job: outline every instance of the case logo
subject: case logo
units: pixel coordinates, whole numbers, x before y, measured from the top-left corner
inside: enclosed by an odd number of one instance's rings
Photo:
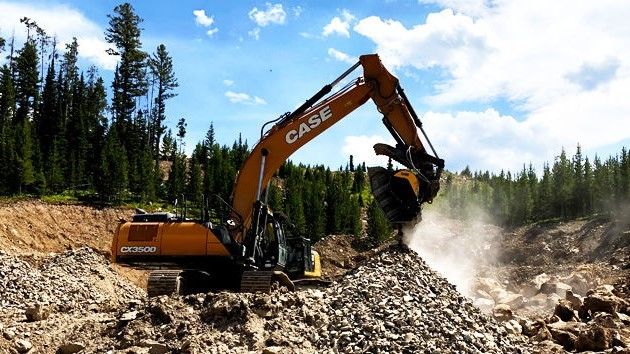
[[[303,135],[318,127],[321,123],[332,117],[332,113],[329,106],[326,106],[319,110],[319,114],[315,114],[308,118],[306,122],[300,123],[298,129],[294,129],[287,132],[285,136],[285,141],[289,144],[291,144],[303,137]]]

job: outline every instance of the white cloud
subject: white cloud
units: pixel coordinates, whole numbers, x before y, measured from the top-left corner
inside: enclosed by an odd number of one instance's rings
[[[233,80],[225,79],[227,80],[223,80],[223,84],[226,86],[232,86],[234,85],[234,81]]]
[[[444,8],[450,8],[456,12],[461,13],[472,16],[480,16],[488,13],[492,6],[492,0],[419,0],[420,3],[427,4],[436,4]]]
[[[393,70],[421,69],[430,70],[434,94],[424,99],[435,113],[444,110],[452,111],[455,106],[472,102],[485,104],[489,107],[499,101],[521,112],[518,120],[498,115],[495,110],[446,114],[431,113],[451,123],[447,125],[437,124],[435,135],[442,134],[453,147],[444,147],[456,156],[469,156],[471,166],[513,166],[518,162],[547,160],[563,146],[572,150],[579,141],[586,150],[595,151],[630,138],[630,100],[625,98],[630,90],[630,26],[626,26],[630,13],[630,6],[611,0],[596,2],[553,1],[484,1],[430,0],[450,9],[428,14],[425,22],[409,27],[395,20],[372,17],[361,19],[354,27],[355,31],[373,41],[385,64]],[[461,143],[461,139],[480,143],[474,146]],[[509,143],[503,141],[507,136],[511,138]]]
[[[233,103],[237,103],[249,105],[262,105],[267,104],[265,100],[257,96],[252,96],[246,93],[239,93],[232,91],[228,91],[224,94],[229,100],[229,101]]]
[[[336,60],[344,62],[350,64],[355,64],[358,60],[358,58],[354,57],[351,56],[345,53],[333,48],[329,48],[328,51],[328,55]]]
[[[15,28],[16,41],[21,42],[26,39],[26,33],[19,19],[26,16],[33,20],[51,36],[56,36],[58,43],[57,48],[65,48],[65,44],[70,43],[73,36],[77,38],[79,46],[79,56],[100,67],[109,70],[114,70],[118,57],[109,55],[104,51],[112,46],[104,41],[104,29],[84,16],[81,12],[67,5],[28,4],[0,2],[0,24],[3,37],[8,37]]]
[[[323,28],[322,35],[324,36],[328,36],[332,34],[337,34],[342,36],[349,37],[350,35],[349,30],[351,22],[356,18],[349,11],[344,9],[341,17],[335,17]]]
[[[302,14],[303,10],[303,8],[299,5],[292,8],[293,15],[294,17],[298,17]]]
[[[304,38],[309,39],[315,38],[315,36],[307,32],[300,32],[299,35]]]
[[[201,9],[199,10],[195,10],[194,9],[193,14],[195,17],[195,23],[203,27],[207,27],[211,26],[214,22],[214,18],[210,16],[210,17],[206,15],[205,10]]]
[[[259,40],[260,36],[260,31],[262,30],[258,27],[255,27],[255,28],[249,31],[248,30],[248,35],[256,40]]]
[[[554,153],[553,148],[557,142],[556,138],[544,131],[540,131],[533,125],[527,122],[520,122],[513,117],[501,115],[494,109],[489,109],[481,112],[458,112],[454,114],[448,113],[427,112],[422,118],[425,129],[439,156],[445,158],[449,169],[458,170],[469,164],[474,169],[479,169],[497,171],[504,169],[516,170],[529,161],[537,161],[539,157],[548,157]]]
[[[353,158],[356,164],[365,162],[367,166],[385,166],[388,161],[388,157],[376,155],[374,152],[373,147],[376,143],[385,143],[391,145],[395,145],[394,140],[390,137],[383,137],[379,135],[373,135],[369,136],[365,135],[360,135],[358,136],[345,136],[342,148],[342,152],[344,156],[353,155]]]
[[[211,28],[214,23],[214,18],[206,14],[205,9],[193,10],[193,15],[195,16],[195,20],[196,24],[202,27],[208,28],[206,33],[208,37],[211,37],[219,31],[218,27]]]
[[[276,4],[266,3],[266,10],[260,10],[255,6],[248,14],[250,19],[255,22],[259,27],[264,27],[272,23],[275,24],[284,24],[286,20],[286,13],[283,8],[282,4]]]
[[[209,29],[206,33],[207,36],[210,37],[211,37],[219,31],[219,29],[217,28],[211,28],[213,29]]]
[[[486,29],[482,26],[478,26],[471,18],[460,14],[455,14],[450,10],[444,10],[438,13],[432,13],[427,16],[426,23],[414,26],[410,29],[405,28],[403,24],[394,20],[384,20],[375,16],[368,17],[360,20],[354,28],[355,31],[373,40],[377,46],[376,52],[380,54],[382,59],[387,66],[394,68],[406,66],[411,66],[421,69],[430,68],[438,66],[445,68],[455,74],[467,72],[473,67],[480,64],[490,51],[487,41]]]

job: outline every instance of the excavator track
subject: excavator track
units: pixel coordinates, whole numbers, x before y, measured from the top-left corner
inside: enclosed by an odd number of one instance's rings
[[[150,297],[165,295],[177,294],[180,292],[181,284],[180,270],[155,270],[150,272],[147,283],[147,295]]]
[[[270,293],[271,291],[272,284],[277,283],[279,286],[286,287],[289,291],[293,291],[297,288],[293,281],[289,278],[287,274],[281,271],[269,271],[252,270],[248,271],[244,271],[241,278],[241,292],[259,292]]]
[[[254,293],[255,292],[260,292],[269,293],[271,290],[271,282],[274,275],[274,271],[259,271],[255,270],[253,271],[244,271],[241,278],[241,291]]]
[[[381,167],[368,167],[368,174],[373,196],[385,214],[390,223],[397,225],[403,225],[416,220],[419,216],[419,209],[418,213],[414,213],[406,206],[402,205],[401,201],[396,197],[392,188],[391,183],[392,173],[386,169]]]

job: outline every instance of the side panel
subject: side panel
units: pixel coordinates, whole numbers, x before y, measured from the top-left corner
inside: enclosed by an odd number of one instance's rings
[[[311,255],[313,262],[313,269],[312,271],[306,270],[304,272],[304,276],[308,278],[320,278],[321,276],[321,262],[319,253],[315,251],[311,251]]]
[[[161,225],[162,232],[161,235],[161,255],[166,256],[176,256],[180,255],[197,256],[201,256],[206,254],[206,246],[208,229],[198,224],[191,222],[168,222]]]
[[[184,256],[210,256],[229,257],[230,253],[217,237],[206,227],[194,222],[127,222],[117,226],[112,245],[112,261],[116,262],[125,259],[151,259],[157,262],[161,256],[165,260],[173,257]]]
[[[209,256],[226,256],[224,257],[230,256],[230,252],[226,248],[223,243],[221,243],[219,238],[211,231],[207,230],[208,235],[207,239],[206,248],[206,254]]]

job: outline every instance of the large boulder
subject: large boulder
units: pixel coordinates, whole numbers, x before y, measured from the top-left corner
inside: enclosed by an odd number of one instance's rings
[[[498,300],[496,303],[509,305],[511,309],[516,310],[521,308],[525,306],[527,302],[525,298],[520,294],[508,293],[508,294]]]
[[[32,346],[31,342],[25,339],[19,339],[14,342],[14,346],[15,350],[19,353],[27,353],[31,350],[33,346]]]
[[[577,322],[565,322],[559,321],[554,323],[548,324],[547,328],[548,328],[554,341],[563,346],[567,351],[571,351],[575,349],[579,337],[582,332],[586,330],[587,326],[585,323]]]
[[[589,327],[586,331],[581,332],[575,344],[575,348],[578,352],[585,351],[602,351],[606,350],[610,348],[613,341],[614,332],[601,326],[597,325],[594,325]]]
[[[545,294],[556,294],[561,297],[565,297],[567,291],[571,291],[572,289],[570,285],[557,281],[547,281],[541,285],[539,292]]]
[[[560,300],[556,306],[554,310],[554,314],[560,318],[561,320],[566,322],[575,320],[578,318],[577,317],[574,311],[571,303],[567,300]]]
[[[506,322],[511,320],[515,318],[514,317],[512,310],[509,305],[504,304],[500,304],[498,305],[497,305],[493,308],[492,313],[495,319],[502,322]]]
[[[572,309],[577,311],[582,307],[583,303],[583,298],[579,295],[574,294],[572,291],[567,291],[565,296],[565,300],[569,301],[571,304]]]
[[[572,273],[571,275],[563,279],[563,282],[571,286],[573,292],[577,294],[583,295],[596,284],[588,279],[585,274],[579,273]]]
[[[619,302],[615,296],[609,296],[595,293],[586,297],[583,304],[582,309],[591,312],[589,313],[604,312],[614,315],[616,315],[619,304]]]

